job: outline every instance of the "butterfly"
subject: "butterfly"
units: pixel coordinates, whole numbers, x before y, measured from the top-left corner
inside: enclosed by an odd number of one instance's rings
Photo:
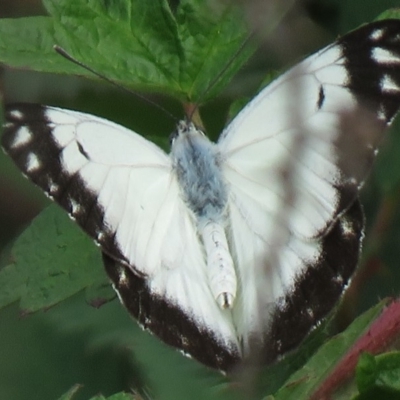
[[[372,164],[384,132],[393,120],[400,106],[400,20],[384,20],[363,26],[302,61],[261,91],[226,127],[215,144],[189,119],[180,122],[171,137],[170,155],[131,130],[104,119],[80,112],[35,104],[12,104],[6,106],[2,146],[26,176],[66,210],[70,216],[100,246],[106,270],[121,301],[142,327],[178,349],[210,367],[228,372],[242,360],[256,354],[260,363],[270,362],[297,346],[304,338],[331,310],[347,286],[357,266],[363,234],[364,218],[358,195]]]

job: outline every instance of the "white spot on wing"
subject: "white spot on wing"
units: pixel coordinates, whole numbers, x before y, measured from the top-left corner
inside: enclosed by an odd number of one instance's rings
[[[58,185],[52,181],[49,181],[48,190],[49,190],[49,194],[51,194],[52,195],[57,193],[59,189],[59,185]]]
[[[104,240],[105,236],[103,232],[99,232],[97,236],[97,240],[100,242]]]
[[[24,145],[28,143],[32,140],[32,134],[28,129],[28,128],[24,126],[17,130],[13,143],[11,145],[12,148],[17,148]]]
[[[385,31],[382,27],[381,29],[377,29],[371,33],[370,38],[373,41],[379,41],[383,36]]]
[[[10,112],[10,117],[17,119],[22,119],[23,117],[23,113],[21,111],[17,110],[13,110],[11,111]]]
[[[344,236],[347,237],[354,236],[354,232],[355,234],[352,224],[346,218],[342,218],[341,222],[340,223],[340,227]]]
[[[335,282],[341,285],[343,285],[343,277],[340,275],[338,275],[334,277],[333,280]]]
[[[382,63],[386,63],[391,64],[389,63],[396,64],[400,63],[400,59],[390,51],[383,49],[379,47],[376,47],[372,49],[371,56],[373,60],[380,64]]]
[[[352,185],[357,185],[358,181],[355,177],[351,176],[348,178],[348,183],[350,183]]]
[[[120,268],[119,273],[119,284],[122,286],[126,286],[128,285],[128,281],[125,270],[122,268]]]
[[[386,123],[390,124],[391,121],[388,121],[387,118],[386,112],[382,104],[377,111],[377,116],[378,120],[383,122]]]
[[[397,84],[393,80],[390,76],[384,74],[380,82],[380,86],[382,91],[385,92],[397,92],[400,90]]]
[[[71,214],[75,216],[77,214],[81,211],[81,207],[75,200],[71,198],[70,200]]]
[[[27,158],[26,165],[26,170],[29,172],[33,172],[38,169],[40,168],[41,164],[38,158],[35,153],[30,153]]]

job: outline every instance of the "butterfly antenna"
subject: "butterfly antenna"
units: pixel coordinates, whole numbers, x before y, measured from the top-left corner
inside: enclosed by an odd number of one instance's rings
[[[199,100],[193,108],[188,116],[188,119],[191,120],[193,116],[197,111],[202,100],[212,89],[231,66],[238,56],[243,50],[256,33],[255,31],[250,32],[245,39],[238,48],[233,55],[224,66],[217,75],[213,78],[208,86],[199,96]]]
[[[121,85],[109,78],[93,69],[80,61],[76,59],[72,56],[64,49],[58,45],[54,45],[53,48],[55,51],[66,59],[88,71],[94,75],[116,87],[150,104],[163,112],[176,123],[178,122],[178,119],[172,114],[164,108],[155,102],[141,94],[133,91]]]

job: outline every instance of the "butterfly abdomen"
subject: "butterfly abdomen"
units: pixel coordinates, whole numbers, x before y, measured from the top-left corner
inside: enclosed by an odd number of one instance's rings
[[[210,222],[203,227],[200,233],[202,238],[207,257],[207,262],[209,282],[210,288],[214,297],[221,308],[232,308],[235,300],[237,288],[237,280],[233,262],[230,252],[225,232],[220,223]]]

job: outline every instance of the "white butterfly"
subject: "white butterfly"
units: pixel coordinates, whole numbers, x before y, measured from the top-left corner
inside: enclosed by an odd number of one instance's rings
[[[374,157],[383,132],[392,121],[400,105],[400,21],[386,20],[367,25],[351,33],[297,65],[260,92],[228,126],[214,145],[191,121],[181,121],[172,137],[170,155],[134,132],[101,118],[78,112],[31,104],[16,104],[7,107],[3,147],[25,174],[63,207],[101,247],[107,271],[121,300],[142,325],[165,341],[211,367],[228,370],[244,357],[257,354],[262,362],[272,360],[298,344],[304,337],[331,309],[341,295],[357,265],[363,229],[363,216],[357,197]]]

